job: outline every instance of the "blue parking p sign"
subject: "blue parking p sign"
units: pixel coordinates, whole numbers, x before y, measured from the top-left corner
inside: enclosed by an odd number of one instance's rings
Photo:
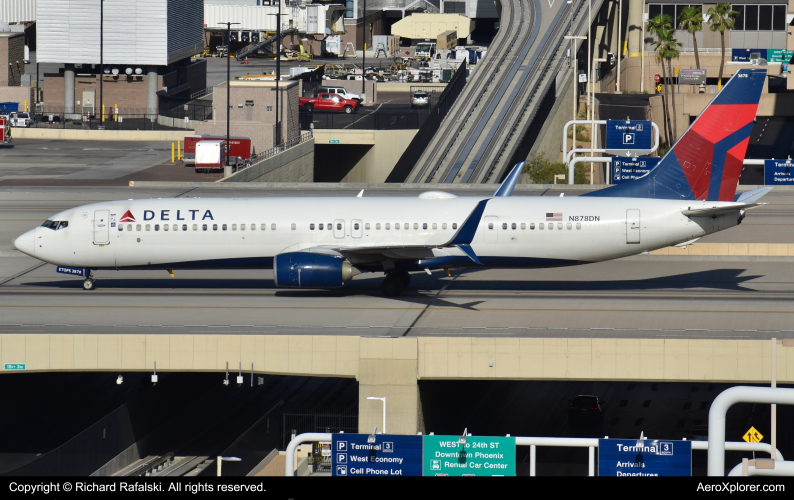
[[[422,476],[422,451],[423,437],[419,435],[412,436],[379,434],[374,436],[374,442],[368,442],[371,435],[363,434],[332,434],[332,476],[348,476],[352,477],[373,476]]]
[[[691,441],[663,440],[655,440],[599,439],[598,461],[599,465],[599,476],[691,476]]]
[[[639,156],[648,153],[652,148],[652,126],[650,121],[642,120],[607,120],[606,131],[606,151],[610,154],[631,157]]]

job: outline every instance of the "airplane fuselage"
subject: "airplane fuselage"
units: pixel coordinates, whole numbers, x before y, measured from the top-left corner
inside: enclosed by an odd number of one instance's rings
[[[159,199],[104,202],[77,207],[52,216],[51,221],[69,223],[63,228],[39,227],[17,240],[17,248],[39,259],[58,265],[97,269],[202,269],[269,268],[278,254],[302,251],[339,251],[361,271],[382,271],[397,267],[408,271],[444,267],[480,267],[456,247],[441,247],[451,239],[483,197],[456,197],[437,199],[397,197],[339,198]],[[728,205],[723,202],[686,201],[633,198],[521,197],[490,198],[470,245],[485,267],[525,268],[561,266],[614,259],[685,242],[739,224],[743,214],[738,211],[715,217],[687,217],[681,211],[696,207]],[[366,247],[387,248],[369,254]]]

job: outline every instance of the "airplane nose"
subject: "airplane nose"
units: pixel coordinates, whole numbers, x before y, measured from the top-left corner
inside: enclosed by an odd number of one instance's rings
[[[21,235],[14,240],[14,247],[22,252],[31,256],[35,255],[35,249],[34,230],[31,230]]]

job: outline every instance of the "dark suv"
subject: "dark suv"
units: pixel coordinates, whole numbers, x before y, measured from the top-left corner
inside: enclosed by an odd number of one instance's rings
[[[569,420],[574,421],[592,421],[603,422],[603,410],[602,406],[605,401],[599,401],[598,396],[588,395],[579,395],[570,400],[569,413]]]

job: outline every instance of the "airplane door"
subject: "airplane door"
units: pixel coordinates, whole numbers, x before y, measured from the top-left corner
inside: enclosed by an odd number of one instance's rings
[[[363,222],[360,220],[354,220],[350,223],[352,224],[351,234],[353,238],[361,238],[363,234]]]
[[[627,244],[636,244],[640,243],[640,209],[627,209],[626,230]]]
[[[494,216],[484,216],[485,228],[485,243],[489,243],[496,244],[498,241],[498,236],[499,226],[498,217]]]
[[[109,243],[109,210],[96,210],[94,216],[94,244],[104,245]]]
[[[333,233],[335,238],[345,238],[345,220],[334,220]]]

